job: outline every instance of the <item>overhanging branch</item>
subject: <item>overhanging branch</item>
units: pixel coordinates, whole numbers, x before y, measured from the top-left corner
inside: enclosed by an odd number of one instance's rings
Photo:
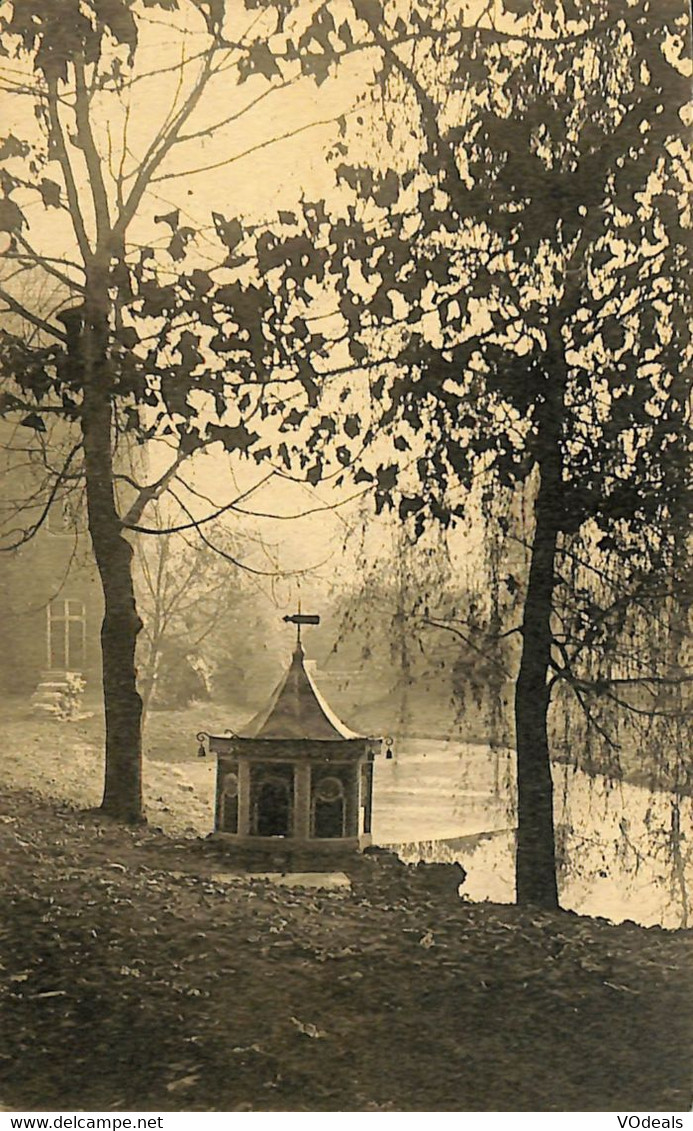
[[[68,454],[61,470],[58,474],[49,494],[48,498],[36,522],[26,529],[18,541],[7,546],[0,546],[0,552],[9,552],[17,549],[31,540],[42,526],[56,497],[60,486],[66,477],[69,468],[77,452],[81,450],[81,443],[74,445]]]
[[[23,318],[39,329],[66,343],[67,339],[66,335],[54,325],[46,321],[30,311],[3,288],[0,287],[0,297],[7,305],[9,309]]]

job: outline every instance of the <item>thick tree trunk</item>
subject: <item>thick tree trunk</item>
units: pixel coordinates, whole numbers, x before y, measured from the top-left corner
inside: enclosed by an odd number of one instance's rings
[[[80,351],[85,371],[82,424],[89,531],[103,590],[105,611],[101,632],[102,668],[106,735],[105,780],[102,809],[121,821],[132,823],[143,820],[141,770],[141,701],[136,684],[135,647],[141,624],[136,608],[132,575],[132,548],[123,536],[115,498],[112,457],[112,411],[108,369],[100,326],[99,310],[89,317],[81,335]]]
[[[549,683],[552,637],[551,625],[557,540],[561,519],[561,490],[562,468],[560,445],[560,409],[563,397],[556,397],[558,404],[549,402],[543,406],[539,428],[539,480],[535,505],[535,526],[523,620],[523,642],[520,668],[515,691],[515,710],[518,790],[518,822],[516,856],[516,897],[519,905],[531,904],[550,909],[558,907],[553,810],[553,790],[548,735]]]

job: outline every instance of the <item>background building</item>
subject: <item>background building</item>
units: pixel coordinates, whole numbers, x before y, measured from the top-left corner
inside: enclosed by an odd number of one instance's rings
[[[28,428],[0,422],[0,524],[2,552],[0,556],[0,614],[2,621],[4,646],[0,652],[0,687],[6,696],[30,696],[41,683],[73,671],[85,677],[90,691],[98,690],[100,668],[99,635],[103,607],[100,586],[86,525],[82,485],[76,468],[74,479],[68,479],[48,507],[52,487],[72,442],[68,427],[55,427],[45,435]]]

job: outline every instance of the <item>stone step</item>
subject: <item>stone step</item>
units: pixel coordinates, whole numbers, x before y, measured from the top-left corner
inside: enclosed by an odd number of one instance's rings
[[[48,670],[42,673],[42,678],[31,697],[30,704],[33,711],[38,714],[57,716],[61,715],[68,710],[71,715],[82,700],[82,691],[75,687],[75,680],[82,679],[82,673]]]
[[[82,677],[83,673],[79,670],[51,669],[46,669],[41,672],[41,682],[53,680],[64,681],[69,677]]]

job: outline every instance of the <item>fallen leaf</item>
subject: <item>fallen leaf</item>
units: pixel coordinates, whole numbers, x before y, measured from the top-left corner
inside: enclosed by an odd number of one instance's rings
[[[640,991],[621,984],[613,983],[609,981],[604,981],[604,985],[614,990],[631,994],[639,995]]]
[[[311,1023],[305,1023],[292,1015],[290,1018],[291,1021],[301,1033],[313,1039],[321,1039],[327,1037],[327,1033]]]
[[[192,1086],[199,1080],[199,1074],[196,1073],[187,1075],[167,1084],[167,1091],[172,1092],[178,1091]]]

